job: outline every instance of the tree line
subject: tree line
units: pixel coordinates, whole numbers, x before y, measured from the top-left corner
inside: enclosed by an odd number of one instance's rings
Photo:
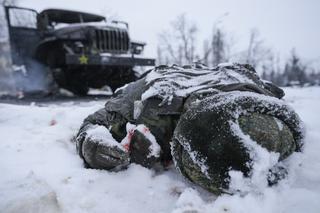
[[[284,63],[280,63],[280,57],[270,48],[266,46],[257,29],[252,29],[249,36],[247,45],[243,50],[237,51],[234,49],[235,42],[231,34],[228,33],[219,25],[221,21],[213,24],[213,29],[211,35],[202,42],[202,50],[199,49],[199,42],[197,37],[199,30],[197,26],[193,21],[188,19],[186,15],[182,14],[177,17],[171,24],[169,28],[159,34],[159,41],[157,51],[157,64],[174,64],[181,65],[190,64],[196,62],[200,62],[210,67],[216,66],[220,63],[229,62],[233,62],[246,63],[250,64],[261,74],[263,79],[273,82],[280,86],[291,86],[296,85],[300,86],[315,85],[320,85],[320,69],[311,66],[300,58],[294,49],[291,50],[290,56]]]

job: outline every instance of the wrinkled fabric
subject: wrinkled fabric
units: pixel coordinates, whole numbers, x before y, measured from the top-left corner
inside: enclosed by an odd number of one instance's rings
[[[227,170],[231,167],[226,164],[234,161],[233,153],[237,153],[238,159],[234,167],[249,175],[250,167],[250,159],[247,148],[239,143],[240,138],[232,134],[232,129],[225,124],[230,118],[232,122],[239,122],[244,133],[250,135],[262,145],[268,149],[282,153],[281,160],[288,156],[294,151],[299,151],[302,146],[301,142],[302,134],[299,128],[299,120],[296,114],[285,106],[274,109],[278,102],[274,101],[269,103],[268,100],[277,100],[284,96],[284,91],[269,82],[262,81],[250,65],[234,64],[224,64],[211,69],[198,65],[181,67],[175,66],[159,66],[150,71],[139,80],[120,88],[106,103],[104,108],[86,118],[78,133],[77,142],[79,154],[91,168],[102,168],[103,163],[94,164],[99,161],[86,160],[86,156],[94,157],[93,149],[99,151],[99,143],[92,142],[94,149],[91,144],[88,149],[83,148],[83,141],[86,141],[86,131],[92,125],[102,125],[106,127],[116,141],[120,143],[123,138],[128,137],[126,126],[128,122],[135,125],[143,124],[150,129],[161,149],[161,154],[159,158],[147,158],[149,141],[138,132],[134,132],[129,138],[134,138],[133,143],[128,151],[128,155],[119,153],[112,161],[114,165],[118,164],[117,168],[125,168],[126,162],[134,162],[150,168],[158,161],[165,164],[173,159],[177,168],[181,173],[192,181],[213,192],[221,192],[222,187],[226,187]],[[210,151],[221,154],[229,160],[221,161],[213,159],[209,164],[204,165],[205,160],[211,157],[202,155]],[[268,130],[263,132],[263,138],[259,133],[270,125],[274,128],[270,134],[276,140],[280,140],[277,146],[268,145]],[[238,117],[232,117],[230,112],[242,110],[248,115],[237,121]],[[200,152],[200,164],[196,162],[198,158],[192,155],[193,151]],[[242,94],[239,100],[227,98],[238,93]],[[105,148],[101,149],[107,155],[117,153]],[[213,137],[219,137],[219,147],[210,142],[217,140]],[[278,131],[285,133],[283,137],[279,137]],[[270,112],[268,117],[258,115]],[[284,130],[276,128],[283,123]],[[281,120],[275,123],[272,116]],[[256,129],[248,123],[255,123]],[[237,145],[232,145],[230,141],[234,141]],[[263,96],[272,98],[264,100]],[[253,99],[250,94],[256,94]],[[214,172],[219,171],[219,176]],[[225,145],[229,140],[229,146]],[[206,172],[205,166],[209,167]],[[122,158],[127,155],[127,159]]]

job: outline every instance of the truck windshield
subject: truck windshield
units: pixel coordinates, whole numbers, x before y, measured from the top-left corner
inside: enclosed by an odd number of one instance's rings
[[[37,28],[37,14],[35,11],[26,9],[16,8],[10,8],[9,13],[10,26],[12,27],[16,27],[33,28],[33,29]]]

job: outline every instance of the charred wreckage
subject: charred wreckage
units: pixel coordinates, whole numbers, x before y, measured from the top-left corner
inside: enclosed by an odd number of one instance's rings
[[[28,84],[29,90],[40,90],[43,88],[56,88],[56,85],[69,90],[76,94],[81,95],[87,94],[89,88],[100,88],[107,85],[113,90],[123,85],[136,79],[135,73],[132,68],[135,66],[153,66],[156,60],[149,58],[145,58],[141,56],[146,43],[131,41],[129,34],[129,28],[127,22],[115,21],[107,22],[106,18],[102,16],[83,12],[57,9],[46,9],[39,13],[32,9],[10,6],[5,6],[5,13],[8,26],[10,50],[10,54],[13,70],[18,71],[13,73],[24,73],[24,77],[15,77],[17,87]],[[36,81],[40,82],[40,85],[35,82]],[[19,88],[23,90],[26,88]]]

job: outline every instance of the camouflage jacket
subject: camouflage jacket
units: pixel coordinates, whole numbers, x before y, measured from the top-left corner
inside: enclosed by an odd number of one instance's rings
[[[167,161],[171,159],[170,147],[169,143],[172,137],[176,125],[180,117],[195,100],[210,96],[223,92],[237,91],[249,91],[279,98],[284,97],[284,92],[279,88],[269,82],[265,82],[260,79],[253,68],[249,65],[235,64],[223,64],[211,69],[200,66],[187,66],[183,67],[173,66],[160,66],[150,71],[139,80],[129,84],[117,90],[113,96],[105,103],[105,108],[88,117],[82,126],[85,127],[87,123],[92,123],[106,126],[110,131],[115,139],[119,141],[126,136],[126,123],[143,124],[149,128],[161,147],[162,153],[161,157],[162,161]]]

